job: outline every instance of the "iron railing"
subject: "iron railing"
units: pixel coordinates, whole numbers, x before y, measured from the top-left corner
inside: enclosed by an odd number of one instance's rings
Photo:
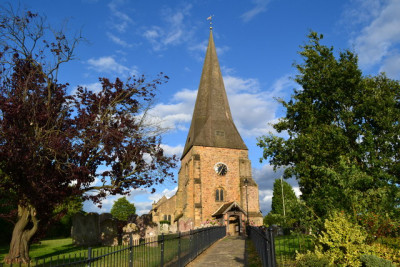
[[[247,232],[249,237],[252,241],[257,251],[263,266],[264,267],[276,267],[275,252],[274,239],[273,230],[272,228],[264,229],[257,227],[251,226],[247,226]]]
[[[186,232],[178,232],[177,234],[163,235],[152,238],[137,240],[133,240],[131,235],[129,245],[123,246],[92,248],[89,247],[87,251],[67,256],[60,255],[44,259],[36,259],[28,264],[12,264],[8,265],[0,263],[0,267],[25,266],[41,266],[45,267],[50,266],[54,267],[63,266],[95,267],[99,266],[144,267],[160,266],[177,267],[184,266],[195,258],[216,241],[220,239],[226,235],[226,226],[217,226],[215,227],[210,227],[193,230]]]

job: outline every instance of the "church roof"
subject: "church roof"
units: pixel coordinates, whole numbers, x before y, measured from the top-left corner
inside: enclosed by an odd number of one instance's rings
[[[187,153],[191,147],[196,146],[215,147],[241,149],[247,149],[233,121],[228,101],[220,68],[213,38],[212,31],[210,31],[209,41],[204,63],[199,87],[191,124],[183,152],[182,159]]]

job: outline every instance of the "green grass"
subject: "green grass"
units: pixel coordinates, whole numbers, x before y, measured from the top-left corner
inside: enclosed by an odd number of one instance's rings
[[[248,267],[257,267],[262,266],[262,263],[257,251],[255,248],[253,243],[251,239],[246,239],[246,251],[247,261]]]
[[[76,251],[82,250],[82,248],[76,247],[72,244],[72,238],[64,238],[62,239],[58,239],[44,240],[37,244],[31,245],[30,250],[30,258],[44,258],[49,257],[60,254],[70,253]],[[9,245],[0,246],[0,262],[2,262],[9,251]]]
[[[293,235],[279,236],[275,237],[275,244],[276,260],[279,265],[294,265],[295,261],[296,252],[304,252],[308,250],[314,250],[314,238],[309,235],[295,234]]]
[[[66,238],[62,239],[44,240],[37,244],[33,244],[30,249],[30,256],[34,263],[38,258],[38,262],[42,267],[43,260],[48,263],[51,257],[53,265],[58,258],[58,263],[67,262],[71,258],[71,262],[77,260],[83,260],[87,259],[88,251],[87,247],[79,247],[72,245],[72,238]],[[96,257],[107,254],[113,251],[122,250],[122,251],[116,254],[110,255],[101,259],[102,260],[97,263],[102,266],[127,266],[131,255],[126,246],[106,247],[96,246],[98,247],[92,247],[92,257]],[[159,266],[161,258],[161,244],[154,243],[151,245],[143,245],[133,248],[133,252],[134,264],[137,266]],[[164,263],[177,260],[178,250],[178,239],[172,239],[172,236],[165,240],[164,247]],[[181,238],[181,255],[184,256],[190,248],[190,243],[189,236]],[[9,246],[0,246],[0,262],[4,262],[3,261],[8,252]]]

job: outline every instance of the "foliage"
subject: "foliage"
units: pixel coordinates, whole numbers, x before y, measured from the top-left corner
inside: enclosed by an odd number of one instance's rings
[[[83,202],[81,197],[74,196],[66,200],[66,202],[61,204],[57,206],[53,212],[53,220],[50,220],[49,223],[50,224],[49,228],[46,232],[46,237],[48,238],[65,237],[69,237],[71,233],[72,222],[72,218],[75,214],[79,212],[83,212]]]
[[[302,254],[297,254],[296,257],[296,266],[301,267],[322,267],[333,266],[330,262],[329,258],[327,256],[323,255],[317,255],[310,251],[306,252],[308,253]]]
[[[286,213],[290,213],[290,211],[289,206],[290,208],[292,202],[297,202],[297,198],[293,189],[291,185],[285,181],[281,179],[276,179],[273,186],[273,194],[271,206],[271,212],[274,214],[278,214],[283,215]]]
[[[126,198],[127,197],[122,197],[115,201],[111,209],[111,213],[113,217],[118,219],[119,220],[123,221],[127,221],[130,216],[136,213],[136,209],[134,205],[134,204],[129,202]]]
[[[341,212],[334,212],[330,219],[326,219],[324,224],[325,230],[318,236],[317,243],[315,250],[315,254],[319,257],[326,257],[330,259],[330,263],[335,265],[354,266],[360,266],[361,264],[359,259],[361,255],[366,253],[368,250],[366,243],[366,234],[361,227],[351,222],[350,221],[347,215]]]
[[[113,82],[105,78],[100,78],[101,88],[100,92],[93,92],[79,86],[74,95],[67,95],[68,84],[58,84],[57,75],[61,64],[72,59],[75,46],[81,39],[80,37],[69,40],[62,31],[56,31],[45,25],[43,18],[29,11],[21,15],[16,14],[12,11],[0,13],[0,111],[0,170],[0,192],[7,191],[15,193],[18,207],[18,218],[11,243],[8,262],[29,262],[28,242],[37,231],[40,223],[43,227],[52,216],[54,210],[74,196],[80,196],[85,200],[90,200],[101,206],[101,202],[107,195],[128,194],[132,189],[140,187],[152,187],[173,175],[170,169],[175,167],[175,157],[166,156],[160,145],[161,141],[157,125],[147,124],[146,113],[153,103],[157,86],[167,81],[168,77],[161,74],[155,79],[149,81],[143,76],[129,78],[125,83],[118,78]],[[54,38],[50,41],[44,40],[45,36],[51,38],[52,34]],[[100,165],[105,167],[102,171],[98,171]]]
[[[279,100],[286,110],[286,115],[273,125],[278,134],[287,134],[287,138],[271,134],[258,137],[258,146],[263,148],[263,159],[268,161],[276,168],[285,167],[284,178],[294,177],[298,180],[303,199],[318,217],[325,218],[331,210],[343,210],[354,216],[370,211],[381,215],[387,213],[392,217],[398,216],[400,200],[400,132],[400,86],[399,81],[389,79],[384,74],[364,77],[359,69],[357,56],[349,50],[339,52],[336,58],[333,48],[321,44],[322,36],[312,31],[307,42],[300,52],[303,62],[294,64],[299,73],[294,79],[302,89],[295,89],[290,101]]]
[[[283,216],[279,214],[274,214],[271,212],[269,212],[265,217],[264,215],[263,224],[266,226],[278,225],[279,224],[283,221]]]
[[[371,238],[389,237],[391,236],[396,237],[400,237],[400,222],[396,220],[391,219],[388,215],[385,216],[379,215],[373,212],[366,212],[368,213],[358,215],[359,222],[366,230],[368,234]]]
[[[397,248],[393,248],[384,244],[377,242],[373,242],[369,247],[369,252],[366,254],[372,254],[376,255],[381,258],[388,260],[395,263],[400,264],[400,250]]]
[[[170,221],[166,220],[162,220],[158,222],[161,224],[166,224],[170,225],[172,223]]]
[[[361,255],[360,259],[363,264],[363,266],[368,267],[378,267],[376,266],[383,267],[393,267],[397,266],[393,264],[389,261],[378,257],[374,255],[370,255],[364,254],[366,255]]]

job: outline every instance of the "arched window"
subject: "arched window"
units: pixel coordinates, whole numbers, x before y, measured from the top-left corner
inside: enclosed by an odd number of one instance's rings
[[[171,215],[168,215],[168,221],[171,222]]]
[[[224,192],[222,188],[218,188],[220,189],[216,189],[215,196],[215,200],[218,201],[224,201]]]
[[[167,221],[167,215],[164,215],[164,221]]]

